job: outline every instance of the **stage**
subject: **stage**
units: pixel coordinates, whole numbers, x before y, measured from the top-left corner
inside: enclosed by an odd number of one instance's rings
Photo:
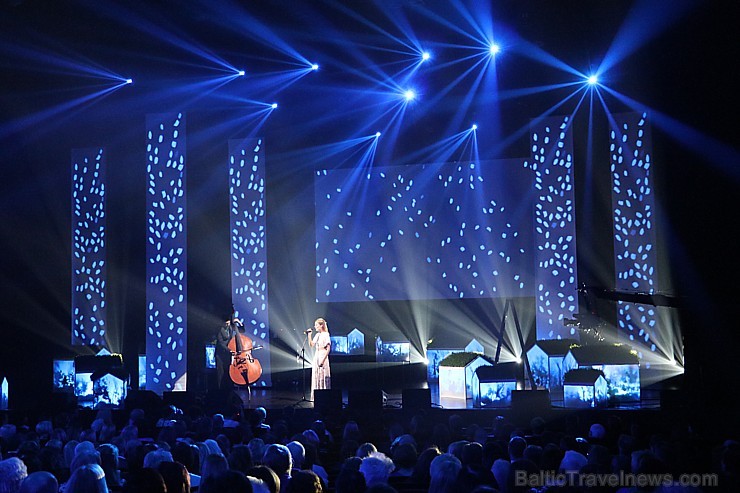
[[[293,407],[303,409],[317,409],[308,389],[304,397],[302,390],[255,389],[250,391],[235,385],[233,392],[247,409],[262,407],[266,409],[280,409],[286,407]],[[472,399],[459,399],[440,397],[438,384],[433,383],[418,389],[405,389],[406,392],[412,391],[412,398],[416,405],[422,392],[417,392],[429,389],[430,404],[428,409],[436,409],[446,411],[478,411],[486,413],[491,412],[506,414],[512,411],[512,407],[481,407],[476,405]],[[630,403],[624,403],[592,409],[596,411],[612,411],[619,412],[639,410],[649,410],[656,411],[661,409],[661,397],[674,391],[657,388],[643,389],[643,397],[638,401]],[[383,410],[404,409],[403,391],[397,389],[386,391],[382,389],[378,391],[381,398]],[[562,396],[551,400],[549,408],[553,411],[568,413],[584,410],[564,407]],[[337,394],[341,395],[341,409],[351,409],[350,398],[355,396],[354,391],[343,389],[336,389]],[[372,397],[373,391],[359,391],[362,399],[361,393]],[[413,410],[419,407],[412,406]]]
[[[440,398],[438,385],[432,384],[417,389],[381,390],[334,389],[317,393],[317,397],[312,401],[309,388],[305,396],[300,388],[291,389],[257,388],[250,391],[243,387],[205,392],[165,393],[161,399],[149,392],[134,391],[127,400],[123,410],[116,412],[123,421],[132,408],[159,408],[163,418],[175,407],[185,414],[194,415],[201,411],[209,415],[220,413],[227,418],[237,413],[249,418],[255,408],[262,407],[267,411],[267,424],[285,421],[292,428],[306,429],[316,420],[322,420],[334,433],[339,433],[347,421],[355,421],[372,436],[384,436],[390,424],[399,423],[406,427],[414,416],[422,416],[434,423],[447,423],[451,416],[457,415],[465,426],[476,425],[491,429],[499,419],[519,428],[529,429],[532,418],[539,417],[555,429],[565,429],[575,423],[606,422],[616,417],[624,422],[663,423],[680,420],[692,413],[689,406],[672,397],[679,391],[662,388],[646,388],[639,402],[599,408],[565,408],[562,401],[555,400],[551,403],[531,397],[533,391],[525,391],[510,406],[481,408],[471,401]]]
[[[0,164],[4,172],[0,350],[0,405],[1,413],[43,415],[57,409],[92,409],[99,398],[121,415],[138,406],[201,408],[208,413],[263,407],[272,413],[335,414],[345,419],[359,411],[461,413],[486,422],[500,414],[525,422],[530,415],[691,412],[734,405],[725,384],[736,368],[728,351],[738,346],[734,302],[735,241],[728,241],[737,187],[734,121],[734,107],[721,99],[735,87],[735,74],[706,83],[708,73],[721,73],[728,57],[715,50],[734,32],[733,8],[688,4],[667,16],[651,2],[575,2],[571,9],[537,3],[482,10],[477,2],[399,2],[390,16],[383,2],[363,2],[344,9],[311,4],[297,10],[272,1],[214,11],[208,1],[191,9],[120,3],[127,16],[79,5],[14,1],[1,8],[7,66],[0,79],[6,99],[0,117]],[[450,398],[427,373],[426,364],[459,352],[484,354],[496,364],[527,360],[534,372],[506,405],[484,405],[472,397]],[[216,332],[231,315],[241,319],[263,373],[251,389],[220,389],[205,353],[215,350]],[[312,350],[306,334],[320,316],[331,335],[332,391],[315,403],[310,394]],[[572,370],[602,370],[605,365],[628,367],[625,378],[606,370],[600,385],[603,406],[580,409],[565,404],[565,375]],[[73,362],[104,350],[119,356],[126,371],[77,367]],[[531,386],[557,358],[560,393],[544,395]],[[622,347],[629,357],[587,354],[590,343]],[[629,386],[636,398],[616,402]],[[686,84],[674,84],[676,72],[690,77]],[[641,22],[660,18],[653,32]],[[546,346],[561,340],[563,353]],[[244,29],[239,18],[262,29]],[[405,362],[384,363],[392,354]]]

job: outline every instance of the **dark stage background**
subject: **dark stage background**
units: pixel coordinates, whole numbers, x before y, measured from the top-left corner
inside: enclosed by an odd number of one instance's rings
[[[352,165],[348,154],[333,154],[323,145],[374,133],[388,121],[372,121],[365,106],[378,90],[376,66],[391,74],[399,57],[393,42],[353,13],[397,34],[392,19],[405,12],[421,44],[431,39],[436,64],[467,54],[454,46],[472,41],[419,13],[419,8],[464,26],[450,1],[353,1],[351,12],[340,2],[172,2],[3,1],[0,5],[0,333],[0,373],[13,382],[12,398],[25,405],[37,405],[51,389],[51,359],[91,353],[89,348],[70,347],[70,151],[74,148],[104,146],[108,161],[108,314],[110,346],[131,366],[145,347],[145,114],[184,111],[187,115],[188,157],[188,313],[190,384],[202,386],[203,343],[210,339],[222,313],[230,306],[229,211],[226,165],[228,140],[253,135],[265,138],[269,299],[275,385],[284,383],[278,372],[293,369],[302,331],[318,316],[326,316],[332,330],[347,332],[356,324],[399,327],[417,348],[423,346],[422,336],[445,331],[444,312],[465,313],[474,324],[473,333],[498,318],[491,300],[471,300],[316,303],[313,170]],[[664,291],[680,299],[689,397],[708,406],[730,404],[728,380],[737,372],[738,325],[736,313],[738,152],[738,7],[734,2],[528,1],[490,3],[496,24],[582,71],[597,66],[632,10],[647,4],[650,16],[634,34],[637,47],[608,72],[605,84],[676,121],[653,127],[655,193],[658,204],[659,260]],[[419,73],[421,99],[407,109],[392,145],[379,140],[376,164],[410,164],[409,157],[477,121],[481,159],[527,158],[530,134],[517,131],[565,97],[571,88],[497,100],[489,92],[477,95],[461,117],[461,128],[447,128],[463,105],[471,83],[454,85],[444,97],[429,104],[465,69],[453,66]],[[574,136],[579,280],[588,286],[614,287],[607,119],[600,108],[594,111],[592,169],[587,168],[588,111],[576,115]],[[572,81],[571,75],[505,49],[496,62],[499,92]],[[99,99],[79,100],[110,83],[81,75],[80,66],[100,65],[135,81]],[[270,74],[296,67],[278,39],[321,68],[292,83]],[[214,55],[248,73],[217,88],[207,82],[218,76]],[[279,102],[279,107],[258,127],[249,101]],[[605,318],[613,317],[612,302],[598,303]],[[429,327],[417,330],[420,311]],[[611,100],[612,112],[628,110]],[[489,109],[496,103],[500,119]],[[510,137],[507,147],[495,145]]]

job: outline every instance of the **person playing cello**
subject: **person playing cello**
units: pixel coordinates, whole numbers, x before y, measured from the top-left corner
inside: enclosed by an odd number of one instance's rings
[[[228,360],[228,375],[236,385],[250,385],[258,380],[262,373],[261,365],[257,359],[253,357],[252,352],[254,348],[252,340],[245,333],[245,328],[242,322],[233,314],[219,329],[217,336],[217,350],[219,354],[217,365],[217,373],[220,387],[225,388],[223,384],[226,371],[224,363]]]

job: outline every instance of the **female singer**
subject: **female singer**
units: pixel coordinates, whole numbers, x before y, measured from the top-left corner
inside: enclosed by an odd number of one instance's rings
[[[331,346],[331,342],[326,321],[322,317],[315,320],[314,326],[316,333],[309,341],[311,347],[316,347],[312,368],[312,376],[311,395],[313,400],[314,390],[319,389],[331,389],[331,378],[330,367],[328,358]]]

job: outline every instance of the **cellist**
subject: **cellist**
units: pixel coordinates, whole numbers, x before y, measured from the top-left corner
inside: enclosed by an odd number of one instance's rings
[[[224,323],[218,327],[216,337],[216,358],[217,384],[220,389],[226,389],[232,387],[233,385],[229,376],[229,369],[232,359],[232,355],[228,346],[229,342],[233,337],[237,329],[236,319],[232,313],[227,317],[223,317],[226,319]]]

